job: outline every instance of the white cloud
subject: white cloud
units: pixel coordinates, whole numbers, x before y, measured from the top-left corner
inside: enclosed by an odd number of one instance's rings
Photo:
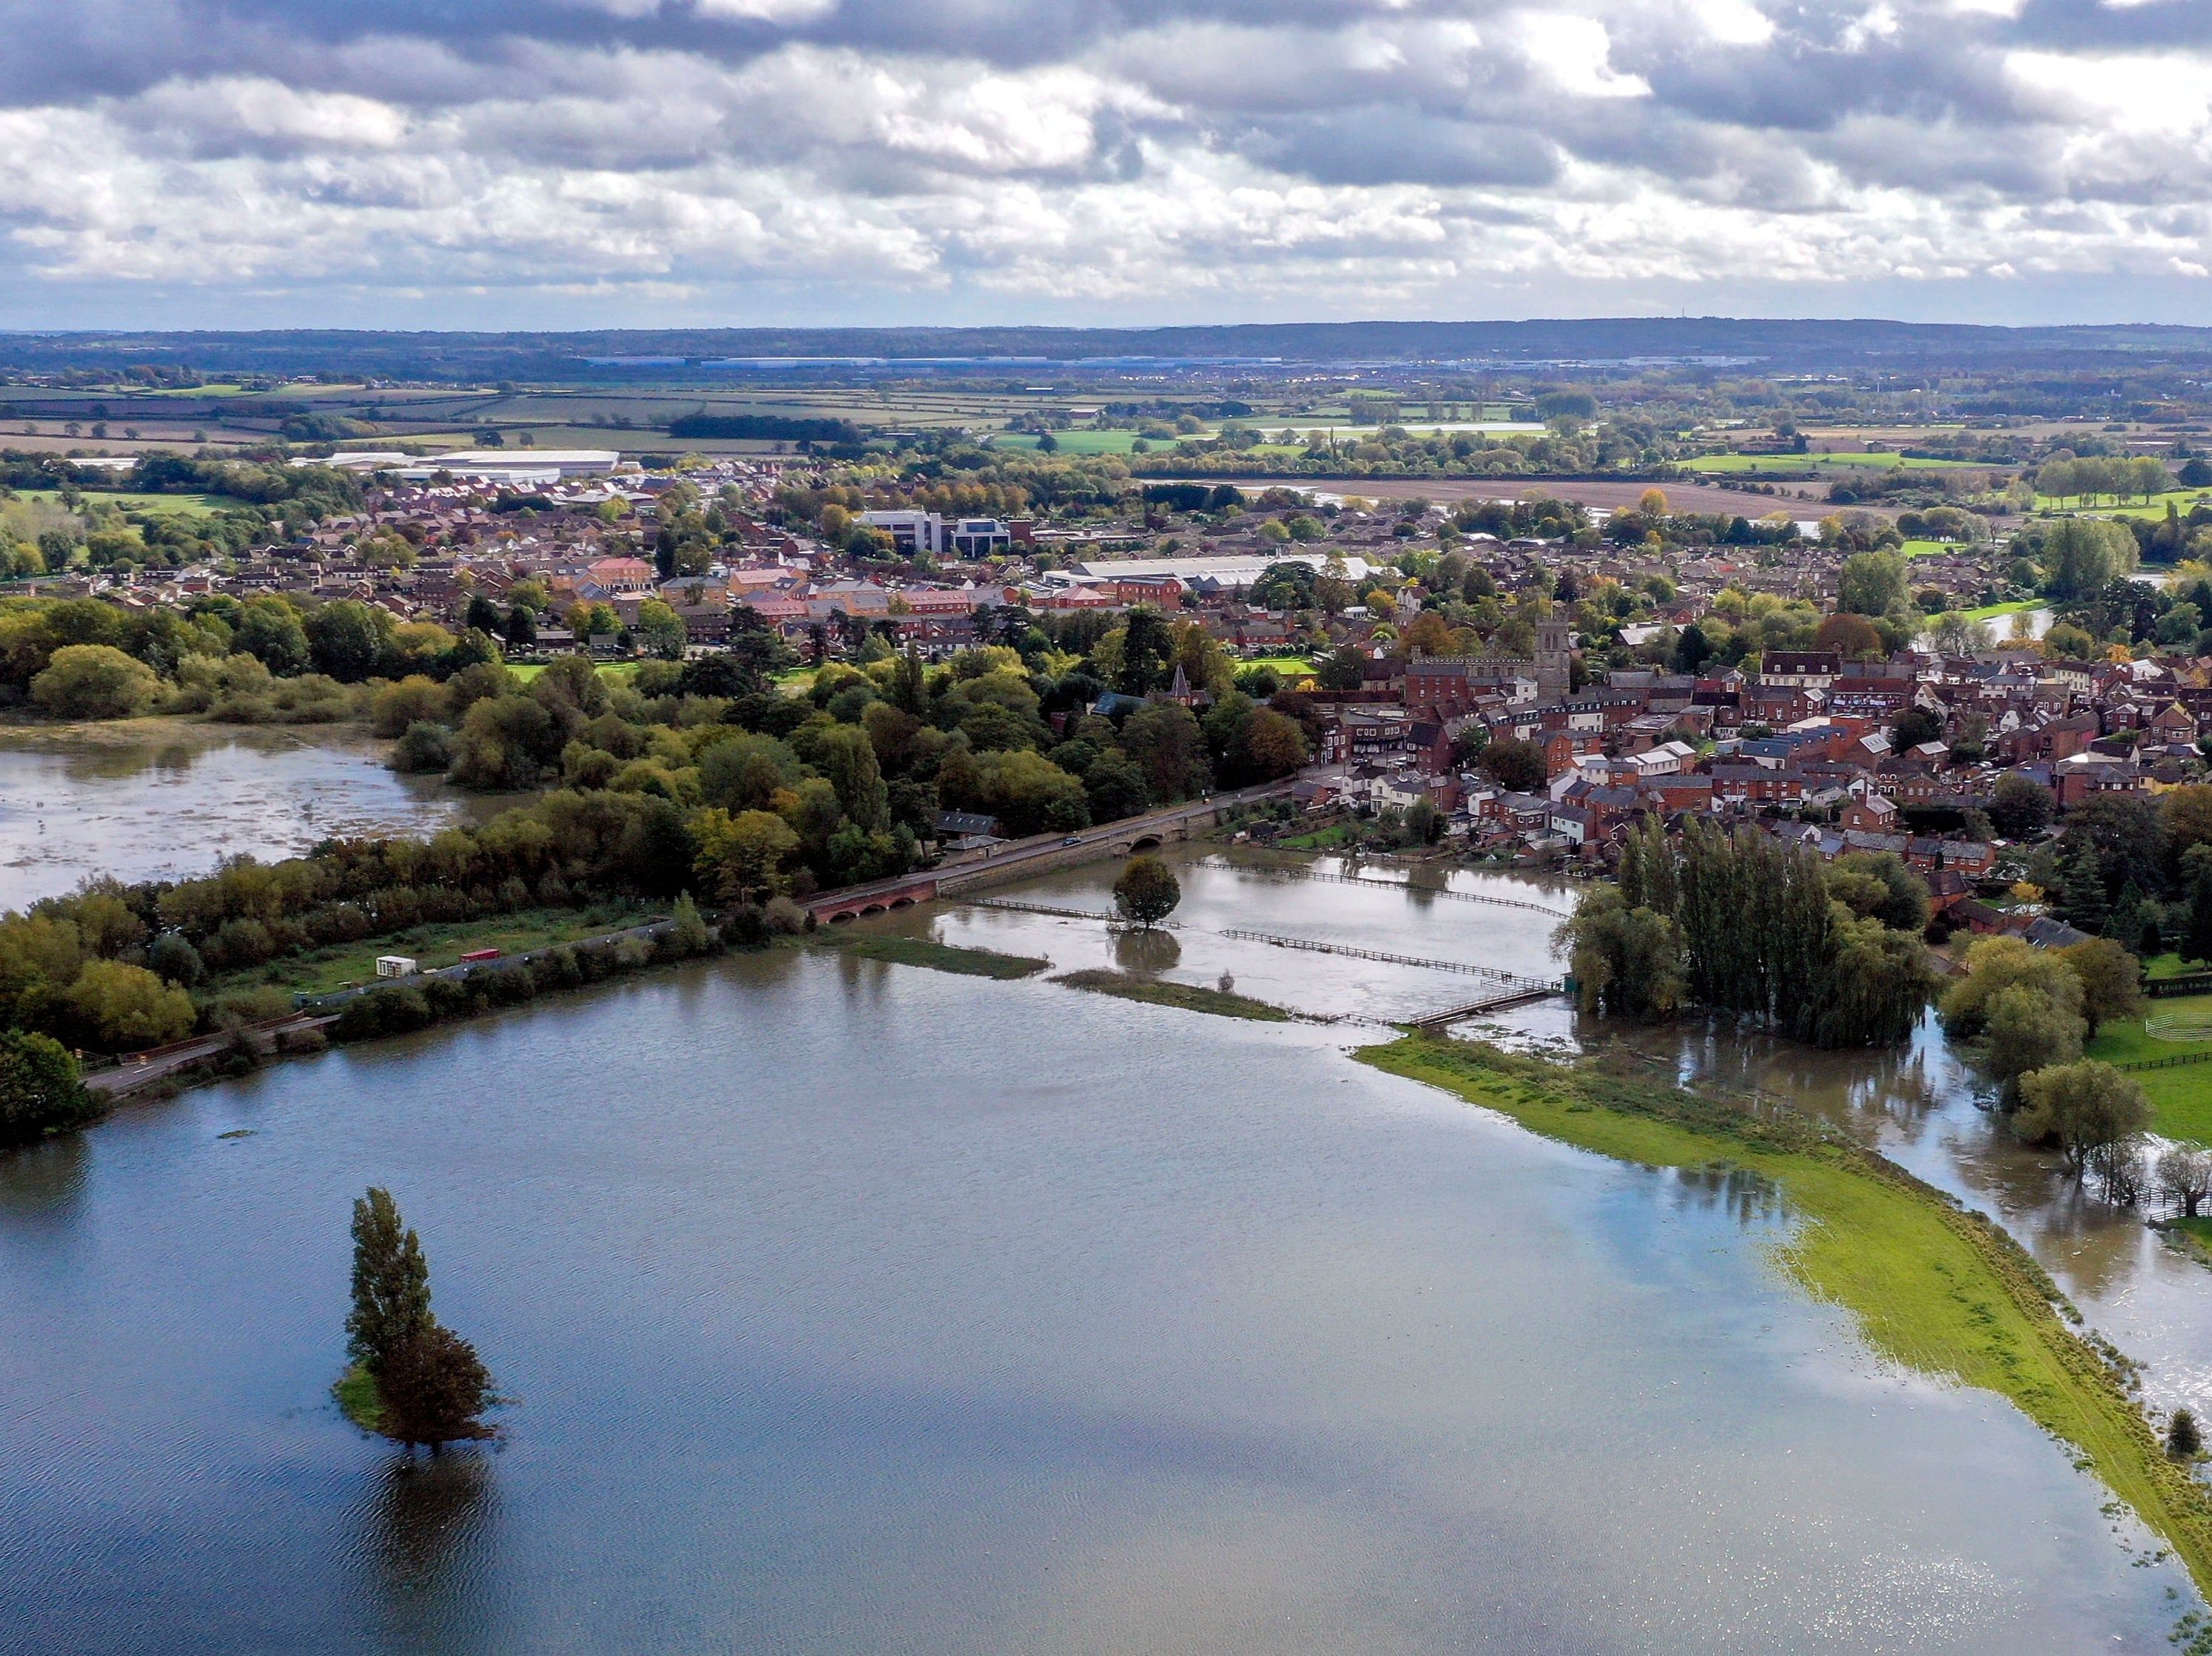
[[[696,0],[696,13],[703,17],[760,21],[776,24],[810,22],[829,15],[837,9],[838,0]]]
[[[57,8],[49,73],[0,101],[0,281],[59,296],[94,283],[385,293],[477,288],[604,301],[631,320],[749,284],[870,283],[896,292],[1164,307],[1203,294],[1258,315],[1416,306],[1439,315],[1481,285],[1590,283],[1634,297],[1654,284],[2020,282],[2054,275],[2197,281],[2212,255],[2212,49],[2131,37],[2152,8],[2091,11],[2101,45],[2053,45],[2018,0],[1310,0],[1278,5],[1154,0],[1139,26],[1079,0],[518,0],[473,39],[411,29],[388,8],[372,33],[331,15],[296,27],[267,0],[135,0],[140,56],[111,0],[82,0],[97,30],[70,36]],[[200,57],[190,5],[262,6]]]

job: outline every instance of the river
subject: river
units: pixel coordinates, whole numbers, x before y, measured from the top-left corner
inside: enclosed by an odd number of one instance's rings
[[[430,833],[455,821],[483,819],[514,801],[465,795],[434,778],[397,775],[381,764],[388,744],[350,728],[315,727],[304,731],[206,726],[148,719],[81,737],[20,726],[0,732],[0,912],[68,892],[88,875],[108,874],[128,882],[205,874],[223,857],[246,852],[264,858],[298,854],[325,837]]]
[[[1038,979],[1004,985],[807,950],[703,963],[201,1089],[0,1166],[0,1651],[32,1653],[1370,1652],[2159,1652],[2190,1587],[2062,1452],[2000,1400],[1893,1370],[1778,1277],[1768,1253],[1792,1221],[1722,1179],[1644,1171],[1574,1150],[1347,1058],[1355,1028],[1245,1023],[1083,994]],[[1401,1016],[1468,998],[1453,974],[1220,937],[1224,925],[1540,971],[1548,916],[1443,897],[1298,879],[1186,853],[1183,930],[1133,949],[1091,923],[950,904],[870,923],[1049,955],[1057,968],[1121,963],[1336,1014]],[[476,1340],[509,1397],[501,1446],[414,1463],[348,1428],[326,1397],[342,1360],[349,1201],[370,1182],[390,1186],[429,1250],[441,1315]],[[1103,908],[1109,867],[1062,871],[1004,895]],[[1566,893],[1463,874],[1455,889],[1564,906]],[[1583,1039],[1562,1010],[1511,1014],[1524,1040]]]

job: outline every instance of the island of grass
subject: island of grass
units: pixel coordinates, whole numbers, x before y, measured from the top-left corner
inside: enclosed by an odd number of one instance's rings
[[[1652,1168],[1736,1168],[1771,1180],[1801,1224],[1777,1254],[1781,1267],[1813,1296],[1850,1313],[1867,1344],[1886,1357],[1918,1371],[1998,1392],[2063,1443],[2169,1544],[2203,1591],[2212,1589],[2212,1494],[2167,1457],[2118,1368],[2067,1325],[2079,1318],[2041,1269],[2002,1229],[1875,1154],[1788,1112],[1683,1090],[1659,1075],[1625,1073],[1590,1061],[1571,1066],[1510,1056],[1485,1045],[1411,1035],[1355,1054],[1373,1067],[1435,1086],[1509,1116],[1531,1130],[1595,1152]]]
[[[331,1387],[332,1395],[346,1420],[369,1434],[380,1432],[383,1422],[383,1404],[374,1377],[363,1367],[357,1363],[349,1367]]]
[[[1053,983],[1149,1004],[1255,1021],[1277,1022],[1291,1021],[1292,1015],[1285,1009],[1231,992],[1136,976],[1109,969],[1085,969],[1053,978]]]
[[[823,945],[862,958],[1000,980],[1018,980],[1047,969],[1051,962],[1046,959],[1015,956],[985,949],[948,945],[930,939],[890,936],[848,936],[823,938]]]

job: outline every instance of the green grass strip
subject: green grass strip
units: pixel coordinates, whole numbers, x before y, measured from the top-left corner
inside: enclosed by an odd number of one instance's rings
[[[383,1421],[383,1407],[375,1380],[365,1368],[357,1364],[349,1367],[332,1386],[332,1394],[346,1419],[365,1431],[379,1432]]]
[[[872,960],[922,968],[954,974],[1007,980],[1026,977],[1049,968],[1049,960],[1014,956],[984,949],[954,947],[927,939],[897,937],[862,937],[831,939],[828,944],[843,953]]]
[[[1291,1021],[1291,1014],[1283,1008],[1236,993],[1181,983],[1142,978],[1106,969],[1088,969],[1068,974],[1051,980],[1057,984],[1147,1004],[1255,1021],[1277,1022]]]
[[[1776,1254],[1785,1273],[1816,1299],[1847,1310],[1872,1349],[1904,1366],[2001,1394],[2075,1453],[2075,1465],[2093,1471],[2173,1549],[2203,1591],[2212,1592],[2212,1494],[2172,1462],[2130,1393],[2126,1359],[2067,1326],[2080,1319],[2046,1275],[2004,1230],[1877,1155],[1780,1107],[1684,1091],[1656,1075],[1620,1073],[1589,1062],[1571,1067],[1510,1056],[1481,1045],[1413,1036],[1358,1052],[1360,1060],[1501,1112],[1533,1131],[1610,1156],[1651,1167],[1710,1168],[1719,1161],[1772,1180],[1800,1225]]]

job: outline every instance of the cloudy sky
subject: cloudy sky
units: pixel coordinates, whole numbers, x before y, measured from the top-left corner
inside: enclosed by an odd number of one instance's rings
[[[2212,320],[2212,3],[2197,0],[0,0],[0,326],[578,326],[817,322],[1179,321],[1674,313],[1892,316],[1963,320]]]

